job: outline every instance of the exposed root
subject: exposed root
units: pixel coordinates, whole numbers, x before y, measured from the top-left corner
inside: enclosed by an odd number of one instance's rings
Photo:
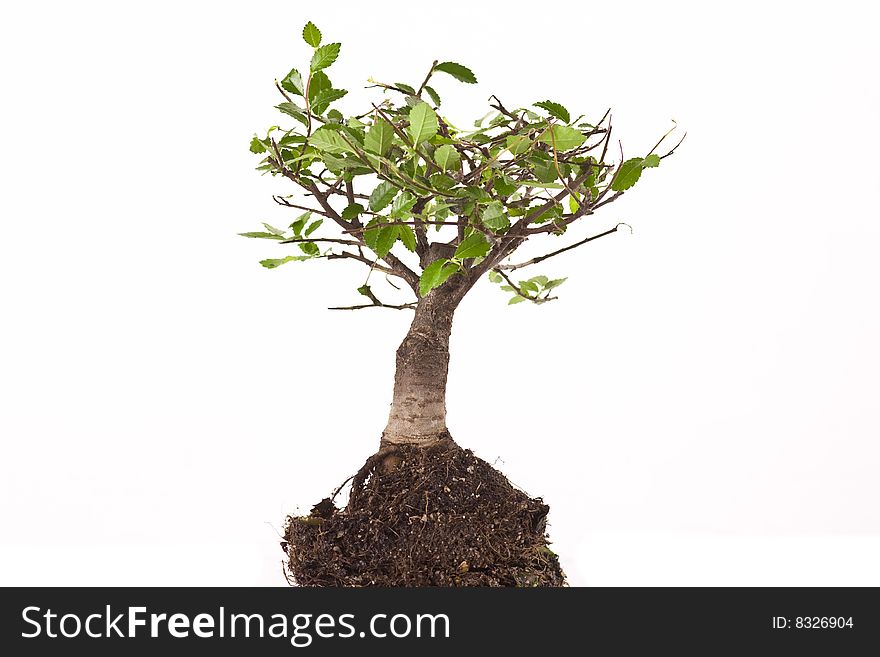
[[[316,505],[308,517],[288,517],[285,534],[289,573],[298,585],[305,586],[565,586],[565,579],[555,554],[549,548],[545,532],[548,506],[513,487],[502,474],[467,450],[460,449],[451,439],[426,448],[403,445],[388,445],[369,458],[353,479],[348,505],[339,510],[328,497]],[[395,467],[387,467],[390,457],[397,461]]]

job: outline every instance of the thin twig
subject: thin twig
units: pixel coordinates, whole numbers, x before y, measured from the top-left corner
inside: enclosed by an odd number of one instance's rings
[[[352,253],[345,251],[338,253],[331,253],[324,256],[320,256],[329,260],[336,259],[352,259],[362,263],[377,271],[390,275],[396,276],[400,278],[404,278],[401,274],[388,267],[379,264],[362,255]]]
[[[514,289],[518,296],[534,303],[539,304],[549,301],[555,300],[559,297],[549,297],[549,296],[541,298],[536,296],[531,296],[525,292],[515,284],[513,282],[503,271],[496,267],[494,270],[499,273],[508,284]]]
[[[291,203],[282,197],[275,195],[271,196],[275,202],[280,205],[291,208],[303,210],[317,214],[330,217],[325,211],[309,207]]]
[[[419,97],[421,97],[421,94],[428,82],[432,75],[434,71],[434,67],[436,67],[438,63],[438,60],[434,60],[428,73],[419,87],[416,94]]]
[[[600,238],[618,231],[621,226],[626,226],[632,231],[631,225],[621,222],[612,228],[599,234],[588,237],[580,241],[552,252],[543,256],[539,256],[523,262],[509,265],[496,265],[495,270],[502,270],[511,271],[538,263],[565,252],[576,248],[596,239]]]
[[[348,306],[330,307],[329,310],[356,310],[368,308],[385,308],[402,310],[405,309],[415,309],[417,305],[417,301],[412,303],[396,305],[383,303],[377,304],[373,303],[367,304]]]
[[[659,157],[661,160],[673,154],[678,147],[679,147],[689,133],[685,132],[682,137],[676,145],[669,151],[665,154]]]
[[[330,243],[359,246],[360,242],[352,240],[347,240],[332,238],[292,238],[279,241],[280,244],[297,243],[317,243],[319,242]]]

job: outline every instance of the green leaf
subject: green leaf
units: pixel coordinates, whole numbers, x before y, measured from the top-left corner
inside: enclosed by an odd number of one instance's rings
[[[258,137],[254,136],[250,143],[249,151],[253,153],[258,154],[266,152],[266,147]]]
[[[549,290],[559,286],[564,283],[567,279],[567,277],[563,278],[550,280],[544,285],[544,290]]]
[[[530,292],[536,295],[539,291],[539,286],[535,283],[531,281],[521,281],[519,284],[520,289],[525,292]]]
[[[364,236],[366,243],[367,239],[367,233],[372,232],[376,233],[375,239],[372,246],[367,242],[370,247],[376,254],[380,258],[384,258],[390,251],[397,239],[399,231],[399,226],[393,225],[391,226],[384,226],[373,231],[365,231]]]
[[[411,216],[411,211],[417,200],[413,194],[407,191],[403,191],[402,193],[394,198],[391,208],[390,216],[399,219],[404,219]]]
[[[420,277],[419,286],[419,292],[422,297],[426,296],[431,290],[440,286],[453,274],[458,270],[458,265],[449,261],[448,259],[442,258],[431,263],[425,268]]]
[[[274,233],[266,232],[245,232],[243,233],[239,233],[238,235],[250,238],[272,239],[275,240],[282,240],[285,238],[282,236]]]
[[[547,184],[554,184],[558,177],[557,169],[553,160],[549,159],[545,162],[534,165],[533,171],[540,182]]]
[[[318,92],[311,102],[311,109],[315,114],[320,115],[326,111],[331,103],[344,97],[348,92],[345,90],[331,88]]]
[[[559,219],[562,215],[562,209],[560,205],[555,205],[536,215],[532,221],[534,224],[542,224]],[[530,206],[527,210],[527,214],[538,213],[540,209],[538,206]]]
[[[363,233],[364,242],[369,249],[375,250],[376,243],[379,233],[379,229],[375,227],[378,223],[379,219],[375,218],[369,221],[366,225],[366,229]]]
[[[326,127],[322,127],[314,132],[309,139],[310,144],[316,148],[322,151],[333,154],[338,154],[352,151],[351,147],[346,142],[337,130],[331,129]]]
[[[443,62],[436,65],[433,70],[443,72],[448,74],[460,81],[465,83],[472,84],[476,83],[477,80],[473,72],[468,68],[460,64],[453,62]]]
[[[549,280],[547,276],[543,275],[539,275],[531,278],[528,282],[536,284],[542,288],[547,285]]]
[[[563,152],[580,146],[586,141],[586,137],[579,131],[571,127],[559,125],[554,125],[549,128],[539,137],[539,141],[549,144],[558,151]]]
[[[381,156],[386,154],[392,143],[394,135],[394,130],[390,123],[384,119],[380,117],[374,123],[367,132],[364,139],[364,147],[367,151]]]
[[[303,96],[305,87],[300,73],[294,67],[280,83],[283,89],[296,95]]]
[[[282,236],[284,235],[284,231],[272,226],[265,222],[261,222],[266,229],[266,230],[275,235]]]
[[[305,142],[305,137],[300,135],[292,134],[288,133],[281,137],[278,141],[279,146],[284,147],[288,147],[295,144],[300,144]]]
[[[553,117],[557,118],[565,123],[571,123],[570,115],[567,109],[560,104],[549,100],[534,103],[534,106],[544,109],[550,113]]]
[[[397,187],[386,181],[382,181],[372,192],[369,199],[369,207],[374,212],[378,212],[388,206],[399,191]]]
[[[403,91],[409,94],[415,96],[416,92],[415,88],[405,83],[398,82],[393,85]]]
[[[457,184],[455,180],[445,174],[437,173],[430,176],[429,180],[432,187],[437,190],[444,193],[448,192],[451,189]]]
[[[270,269],[276,268],[288,262],[297,261],[303,261],[311,259],[313,256],[286,256],[285,258],[277,259],[269,259],[261,260],[260,263],[263,267]]]
[[[632,158],[622,163],[614,180],[611,186],[612,191],[623,191],[632,187],[639,179],[644,167],[644,158]]]
[[[435,106],[439,106],[441,104],[441,100],[439,96],[435,90],[430,86],[425,85],[424,89],[433,102]]]
[[[509,300],[508,305],[514,305],[523,302],[527,300],[526,298],[518,294],[517,295],[513,297]]]
[[[408,225],[399,225],[399,238],[406,248],[411,252],[415,252],[417,244],[416,236],[412,227]]]
[[[310,242],[305,242],[297,244],[302,252],[309,256],[316,256],[320,254],[320,250],[317,244]]]
[[[438,223],[434,224],[434,229],[439,232],[443,227],[440,222],[441,222],[448,218],[452,213],[450,209],[453,205],[446,203],[435,203],[428,211]]]
[[[510,227],[510,222],[508,217],[506,216],[503,204],[499,201],[493,201],[484,208],[481,218],[484,225],[491,230],[498,232],[505,231]]]
[[[650,154],[644,158],[643,163],[643,168],[654,168],[659,166],[661,159],[659,155],[655,154]]]
[[[453,145],[445,144],[436,149],[434,156],[434,160],[443,172],[449,169],[458,169],[460,162],[460,155]]]
[[[466,187],[457,189],[454,191],[456,196],[469,198],[481,202],[487,202],[491,201],[491,197],[489,195],[482,187],[471,185]]]
[[[297,238],[301,237],[302,231],[308,221],[311,217],[311,212],[307,211],[301,215],[289,226],[292,231]]]
[[[483,123],[485,119],[494,114],[498,115],[495,110],[491,110],[485,114],[474,122],[474,127],[481,128]]]
[[[514,194],[519,187],[519,184],[503,175],[501,175],[494,178],[493,183],[493,187],[498,194],[505,197]]]
[[[306,23],[303,29],[302,36],[306,43],[315,48],[319,47],[322,36],[320,30],[310,21]]]
[[[514,155],[519,155],[527,151],[531,147],[532,143],[531,139],[524,135],[515,135],[507,137],[506,144],[509,151]]]
[[[490,251],[491,245],[483,234],[475,230],[459,244],[454,254],[454,258],[461,259],[465,259],[483,257]]]
[[[314,222],[306,229],[304,233],[304,237],[308,237],[323,224],[323,219],[319,218]]]
[[[391,226],[373,227],[379,223],[380,219],[373,219],[367,224],[368,230],[364,231],[363,236],[365,244],[376,253],[379,258],[383,258],[389,252],[397,238],[399,227],[395,225]]]
[[[340,51],[341,43],[331,43],[317,48],[314,53],[310,63],[310,71],[315,72],[331,66],[337,59]]]
[[[276,106],[276,109],[296,119],[304,125],[308,125],[308,120],[303,111],[295,104],[288,102],[284,102]]]
[[[433,109],[426,103],[422,101],[412,107],[409,113],[409,133],[416,147],[422,142],[432,137],[437,133],[439,126],[437,117]]]
[[[503,281],[501,274],[494,270],[491,270],[488,275],[490,282],[495,283],[499,283]]]
[[[360,203],[354,203],[349,205],[343,210],[341,214],[341,218],[346,221],[353,221],[361,214],[366,210]]]

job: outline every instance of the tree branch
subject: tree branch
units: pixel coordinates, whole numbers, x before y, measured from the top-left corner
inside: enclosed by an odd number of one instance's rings
[[[543,204],[513,224],[504,238],[500,240],[488,255],[485,260],[468,272],[469,279],[467,284],[468,288],[474,285],[479,278],[490,269],[495,267],[506,257],[520,246],[530,235],[542,232],[552,232],[554,224],[552,223],[537,229],[527,229],[528,225],[538,218],[555,205],[560,203],[569,193],[569,188],[564,188]],[[567,219],[566,225],[585,215],[590,213],[597,208],[618,198],[621,193],[617,193],[605,202],[588,204],[582,203],[577,212]],[[604,144],[602,156],[598,161],[603,164],[612,129],[609,118],[609,123],[603,138]],[[589,176],[591,167],[588,167],[578,178],[574,180],[570,187],[576,189],[584,183]],[[611,181],[606,187],[596,200],[600,200],[610,190]],[[610,109],[603,117],[603,121],[610,116]],[[593,129],[598,131],[602,121]],[[614,175],[618,175],[619,165]],[[517,228],[523,228],[520,234]]]
[[[361,246],[360,242],[352,240],[347,240],[332,238],[292,238],[279,241],[280,244],[297,243],[319,243],[317,242],[331,243],[348,245]]]
[[[687,136],[687,132],[685,132],[682,137],[670,151],[660,157],[661,160],[672,155],[675,151],[681,144]],[[658,145],[659,147],[659,142]]]
[[[351,253],[346,251],[343,251],[339,253],[331,253],[324,256],[320,256],[329,260],[336,259],[353,259],[369,266],[371,269],[402,278],[402,276],[391,268],[381,265],[374,261],[361,255]]]
[[[417,305],[416,301],[411,303],[398,305],[379,303],[374,303],[348,306],[330,307],[329,310],[356,310],[368,308],[385,308],[401,310],[406,309],[415,309]]]
[[[402,278],[418,295],[419,285],[419,276],[394,255],[389,252],[383,259],[391,266],[395,274]]]
[[[434,60],[428,73],[419,87],[416,94],[419,97],[421,97],[421,94],[428,82],[432,75],[434,71],[434,67],[438,65],[438,60]]]
[[[284,168],[281,168],[283,174],[297,184],[310,191],[329,217],[348,232],[352,232],[361,227],[359,221],[350,222],[343,219],[339,213],[330,205],[325,194],[321,192],[313,181],[303,182]],[[418,295],[419,283],[419,276],[395,256],[389,252],[383,259],[390,265],[393,272],[405,281]]]
[[[538,263],[565,252],[576,248],[601,237],[617,232],[621,226],[626,226],[632,231],[631,225],[621,222],[612,228],[599,234],[588,237],[580,241],[552,252],[545,255],[536,257],[520,263],[507,265],[496,265],[495,269],[504,276],[502,270],[511,271]]]
[[[365,304],[341,307],[331,307],[330,310],[354,310],[372,307],[382,307],[396,309],[401,309],[414,308],[418,302],[411,302],[407,304],[386,304],[379,300],[376,295],[372,292],[370,286],[365,283],[358,291],[363,295],[370,299],[371,304]]]
[[[325,211],[309,207],[291,203],[282,197],[273,194],[272,199],[278,204],[283,206],[302,210],[329,217]]]

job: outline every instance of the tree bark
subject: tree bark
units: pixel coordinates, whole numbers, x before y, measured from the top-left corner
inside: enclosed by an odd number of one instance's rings
[[[383,432],[380,447],[409,444],[424,447],[450,438],[446,425],[446,388],[449,359],[449,344],[454,312],[463,295],[462,286],[450,282],[443,288],[435,290],[418,302],[412,324],[396,353],[396,368],[393,397],[387,426]]]

